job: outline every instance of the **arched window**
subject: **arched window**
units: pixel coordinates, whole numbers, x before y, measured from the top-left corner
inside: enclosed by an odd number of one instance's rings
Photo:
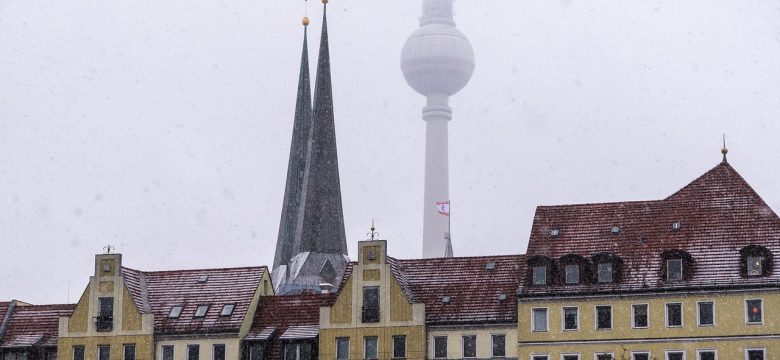
[[[588,275],[590,272],[590,262],[585,258],[576,254],[569,254],[559,258],[560,270],[560,279],[558,279],[559,283],[570,285],[586,283],[588,279],[587,273]]]
[[[622,278],[622,259],[616,255],[611,253],[600,253],[592,257],[593,269],[595,273],[591,277],[598,283],[614,283],[619,282]]]
[[[685,281],[689,280],[693,273],[693,260],[690,254],[681,250],[674,249],[672,250],[667,250],[661,253],[662,264],[661,265],[661,278],[665,279],[665,281]]]
[[[767,248],[757,245],[751,245],[745,247],[740,250],[740,272],[743,277],[766,276],[772,274],[773,264],[773,260],[771,252]]]
[[[553,274],[556,273],[554,261],[550,258],[545,256],[532,256],[528,261],[528,276],[527,281],[529,284],[539,286],[552,284]]]

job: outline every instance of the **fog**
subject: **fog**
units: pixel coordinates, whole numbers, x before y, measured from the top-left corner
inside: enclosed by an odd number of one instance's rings
[[[50,1],[0,0],[0,298],[39,303],[76,302],[93,271],[93,256],[109,243],[123,254],[124,265],[142,270],[271,265],[279,223],[291,134],[302,38],[304,1]],[[477,66],[469,86],[450,99],[454,118],[450,125],[450,192],[452,200],[452,238],[455,255],[524,253],[536,205],[654,199],[664,198],[719,163],[722,133],[727,134],[729,161],[776,211],[780,208],[780,153],[780,1],[579,1],[458,0],[455,5],[457,25],[473,42]],[[351,255],[374,219],[382,239],[388,239],[390,256],[416,258],[421,253],[424,142],[423,99],[407,86],[399,69],[400,50],[406,37],[417,28],[421,1],[331,0],[328,14],[338,149],[347,238]],[[314,71],[323,5],[310,0],[310,55]]]

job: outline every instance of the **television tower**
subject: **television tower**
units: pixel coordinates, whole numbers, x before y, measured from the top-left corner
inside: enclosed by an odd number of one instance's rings
[[[445,256],[449,234],[449,215],[444,215],[440,203],[449,203],[448,144],[448,123],[452,118],[452,111],[448,103],[449,97],[465,87],[474,72],[474,54],[472,46],[464,34],[457,29],[453,15],[453,0],[423,0],[423,14],[419,21],[420,27],[408,37],[403,48],[401,58],[401,69],[408,84],[417,92],[426,97],[427,101],[422,111],[422,117],[426,124],[425,177],[423,216],[423,249],[422,256],[426,258]]]

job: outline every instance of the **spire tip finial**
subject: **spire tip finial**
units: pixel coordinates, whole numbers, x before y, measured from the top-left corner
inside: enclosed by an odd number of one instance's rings
[[[304,16],[302,20],[303,27],[304,26],[308,26],[310,23],[310,19],[306,16]]]
[[[723,162],[728,162],[727,159],[728,148],[726,146],[726,141],[725,134],[723,134],[723,146],[721,150],[722,156],[723,154]]]

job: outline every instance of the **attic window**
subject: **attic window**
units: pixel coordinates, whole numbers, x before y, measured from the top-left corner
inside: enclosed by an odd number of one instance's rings
[[[209,307],[209,305],[199,305],[196,310],[194,317],[205,317]]]
[[[220,314],[220,316],[231,316],[235,308],[235,304],[227,304],[225,305],[224,305]]]
[[[611,229],[611,233],[614,235],[616,235],[620,233],[620,227],[618,226],[613,226]]]
[[[206,283],[208,279],[208,275],[201,275],[198,279],[198,283]]]
[[[672,229],[675,231],[679,231],[681,228],[681,223],[679,222],[674,222],[672,225]]]
[[[171,318],[179,318],[181,314],[182,310],[182,306],[176,305],[171,307],[168,317]]]
[[[499,301],[503,301],[507,299],[507,295],[502,293],[503,294],[499,294],[498,299]]]
[[[376,260],[376,254],[375,250],[368,250],[367,253],[367,260]]]
[[[496,266],[496,263],[494,262],[488,262],[485,267],[486,270],[495,270]]]
[[[451,300],[450,296],[443,296],[441,301],[442,301],[443,304],[449,304]]]
[[[553,228],[550,232],[551,237],[558,237],[560,234],[560,230],[557,228]]]

